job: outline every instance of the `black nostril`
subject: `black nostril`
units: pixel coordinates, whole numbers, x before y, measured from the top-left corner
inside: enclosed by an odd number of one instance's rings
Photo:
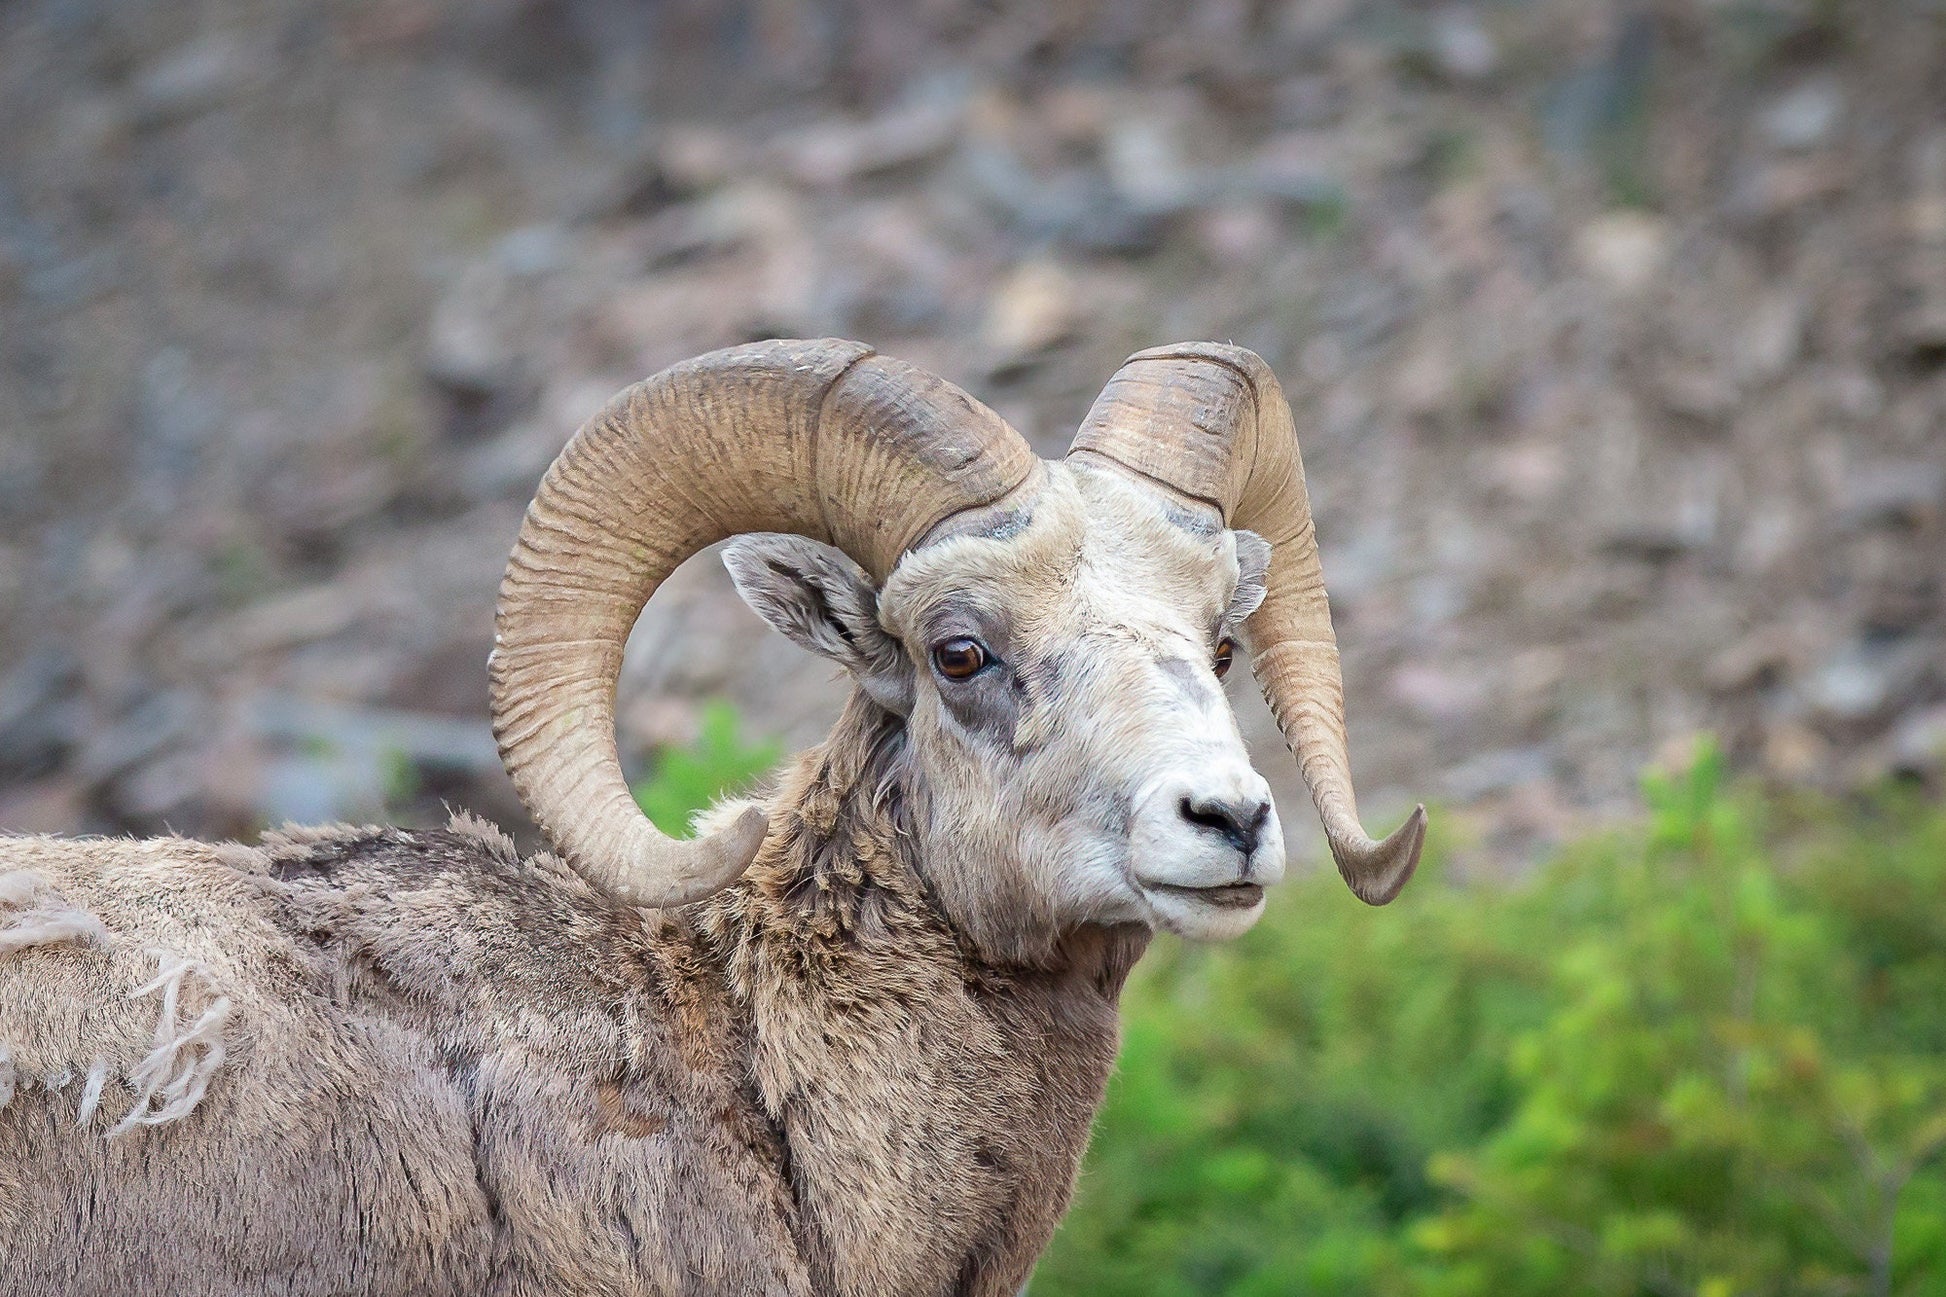
[[[1235,802],[1212,798],[1196,799],[1185,796],[1180,802],[1179,809],[1183,818],[1193,824],[1220,834],[1241,853],[1247,856],[1255,850],[1272,808],[1267,801]]]

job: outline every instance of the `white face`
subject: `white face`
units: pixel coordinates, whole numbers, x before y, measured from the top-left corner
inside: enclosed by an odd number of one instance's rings
[[[1021,955],[1075,925],[1137,923],[1207,940],[1238,936],[1260,917],[1264,891],[1285,873],[1282,834],[1267,784],[1252,767],[1218,673],[1226,656],[1247,676],[1237,627],[1261,600],[1265,543],[1166,508],[1158,496],[1107,472],[1051,464],[1048,483],[1025,522],[939,542],[907,555],[875,598],[867,585],[847,597],[829,571],[805,572],[808,542],[783,538],[739,541],[725,557],[747,600],[794,639],[845,662],[871,696],[906,717],[907,755],[924,793],[914,801],[929,875],[951,915],[983,945]],[[781,588],[791,571],[818,588],[810,607]],[[812,624],[820,618],[855,624],[824,636]]]

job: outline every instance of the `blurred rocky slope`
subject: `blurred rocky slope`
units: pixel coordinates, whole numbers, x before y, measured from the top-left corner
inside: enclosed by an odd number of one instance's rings
[[[1175,338],[1235,339],[1272,361],[1296,406],[1347,665],[1355,763],[1375,813],[1422,794],[1475,808],[1488,849],[1513,848],[1625,800],[1639,764],[1682,734],[1715,728],[1741,762],[1784,779],[1842,782],[1893,767],[1935,778],[1946,731],[1946,7],[1933,0],[1661,0],[1655,3],[1000,3],[780,0],[635,6],[615,0],[16,0],[0,9],[0,826],[237,833],[266,820],[413,812],[449,798],[516,821],[484,724],[484,668],[497,575],[525,500],[552,453],[611,390],[688,354],[771,334],[857,336],[966,385],[1052,454],[1128,351]],[[756,729],[807,742],[833,715],[837,682],[742,611],[713,561],[683,569],[639,628],[623,689],[630,759],[688,733],[702,697],[733,698]],[[1261,706],[1241,703],[1268,770],[1288,769]]]

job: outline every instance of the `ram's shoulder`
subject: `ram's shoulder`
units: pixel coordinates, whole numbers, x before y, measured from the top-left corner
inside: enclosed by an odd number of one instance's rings
[[[633,908],[595,890],[556,856],[545,853],[521,854],[503,832],[462,814],[442,829],[373,828],[281,831],[265,836],[262,849],[279,922],[372,993],[429,1012],[497,1021],[612,1023],[664,1017],[708,979],[709,960],[680,916]]]
[[[447,904],[465,907],[547,905],[585,909],[600,899],[558,858],[547,853],[521,854],[510,837],[490,823],[461,812],[439,829],[415,829],[386,826],[287,826],[265,833],[258,848],[262,870],[283,890],[349,892],[381,904],[394,896],[410,897],[421,918],[435,919]]]

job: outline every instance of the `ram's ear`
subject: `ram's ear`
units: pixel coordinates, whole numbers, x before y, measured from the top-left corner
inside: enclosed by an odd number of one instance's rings
[[[1226,619],[1233,626],[1240,625],[1260,606],[1266,596],[1265,578],[1272,551],[1270,544],[1259,534],[1246,530],[1237,530],[1233,534],[1239,571],[1239,578]]]
[[[910,714],[913,697],[912,666],[901,644],[881,627],[877,618],[877,591],[866,574],[841,551],[800,536],[765,533],[739,537],[723,549],[724,562],[741,597],[764,621],[794,642],[847,668],[872,700],[900,715]]]

